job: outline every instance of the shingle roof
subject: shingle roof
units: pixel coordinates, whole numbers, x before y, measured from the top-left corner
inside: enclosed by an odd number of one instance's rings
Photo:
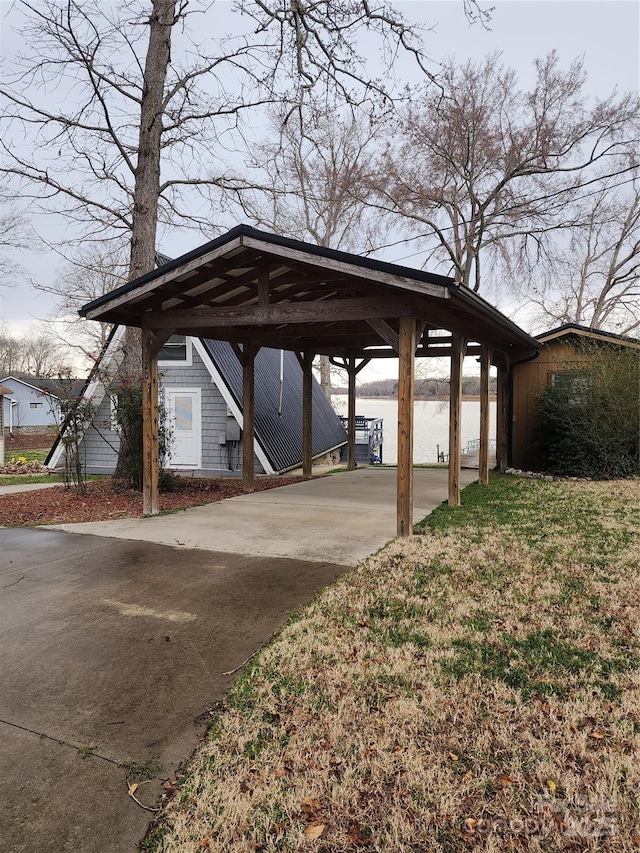
[[[4,378],[2,381],[14,380],[34,389],[59,399],[68,400],[76,399],[84,386],[85,379],[47,378],[35,378],[28,375],[11,375]]]
[[[554,338],[572,335],[593,337],[603,340],[609,340],[614,343],[617,342],[634,346],[640,346],[640,339],[607,331],[593,327],[586,326],[575,323],[566,323],[558,327],[546,331],[535,336],[536,340],[543,342]]]

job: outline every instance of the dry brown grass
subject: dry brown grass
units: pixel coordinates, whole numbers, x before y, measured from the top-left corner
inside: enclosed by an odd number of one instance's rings
[[[423,535],[394,542],[326,590],[294,619],[239,679],[224,710],[188,768],[178,791],[144,849],[170,851],[377,851],[637,851],[640,847],[638,793],[640,789],[640,585],[639,572],[640,482],[565,484],[495,478],[488,490],[470,487],[462,510],[437,510]]]

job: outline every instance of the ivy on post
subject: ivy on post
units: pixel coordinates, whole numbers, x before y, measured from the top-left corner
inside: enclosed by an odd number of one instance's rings
[[[157,359],[153,350],[154,332],[145,328],[142,332],[142,421],[143,429],[142,434],[143,456],[143,515],[148,516],[159,515],[159,443],[158,420],[158,382]]]

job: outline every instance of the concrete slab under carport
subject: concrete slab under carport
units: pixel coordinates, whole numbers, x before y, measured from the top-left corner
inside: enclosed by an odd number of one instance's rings
[[[343,472],[274,489],[242,496],[177,513],[150,518],[61,525],[61,529],[72,532],[146,541],[184,547],[254,555],[282,556],[313,561],[331,561],[354,565],[396,536],[396,469],[371,466],[351,472]],[[414,522],[421,520],[447,497],[448,472],[446,468],[414,470]],[[462,470],[461,485],[465,486],[477,479],[477,470]]]
[[[234,678],[222,674],[239,666],[286,621],[286,612],[308,602],[316,592],[347,569],[343,565],[176,549],[153,544],[20,528],[0,528],[0,774],[3,790],[0,823],[0,850],[21,853],[80,851],[87,853],[134,853],[151,817],[128,796],[126,762],[157,762],[154,783],[142,785],[136,794],[149,805],[157,802],[162,779],[174,779],[177,767],[191,755],[205,727],[200,717],[225,695]]]

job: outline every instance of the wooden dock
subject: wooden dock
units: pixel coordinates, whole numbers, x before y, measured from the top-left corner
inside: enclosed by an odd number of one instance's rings
[[[479,450],[474,450],[472,451],[461,453],[461,468],[468,469],[479,469]],[[497,461],[495,450],[489,450],[488,459],[489,471],[496,467]]]

